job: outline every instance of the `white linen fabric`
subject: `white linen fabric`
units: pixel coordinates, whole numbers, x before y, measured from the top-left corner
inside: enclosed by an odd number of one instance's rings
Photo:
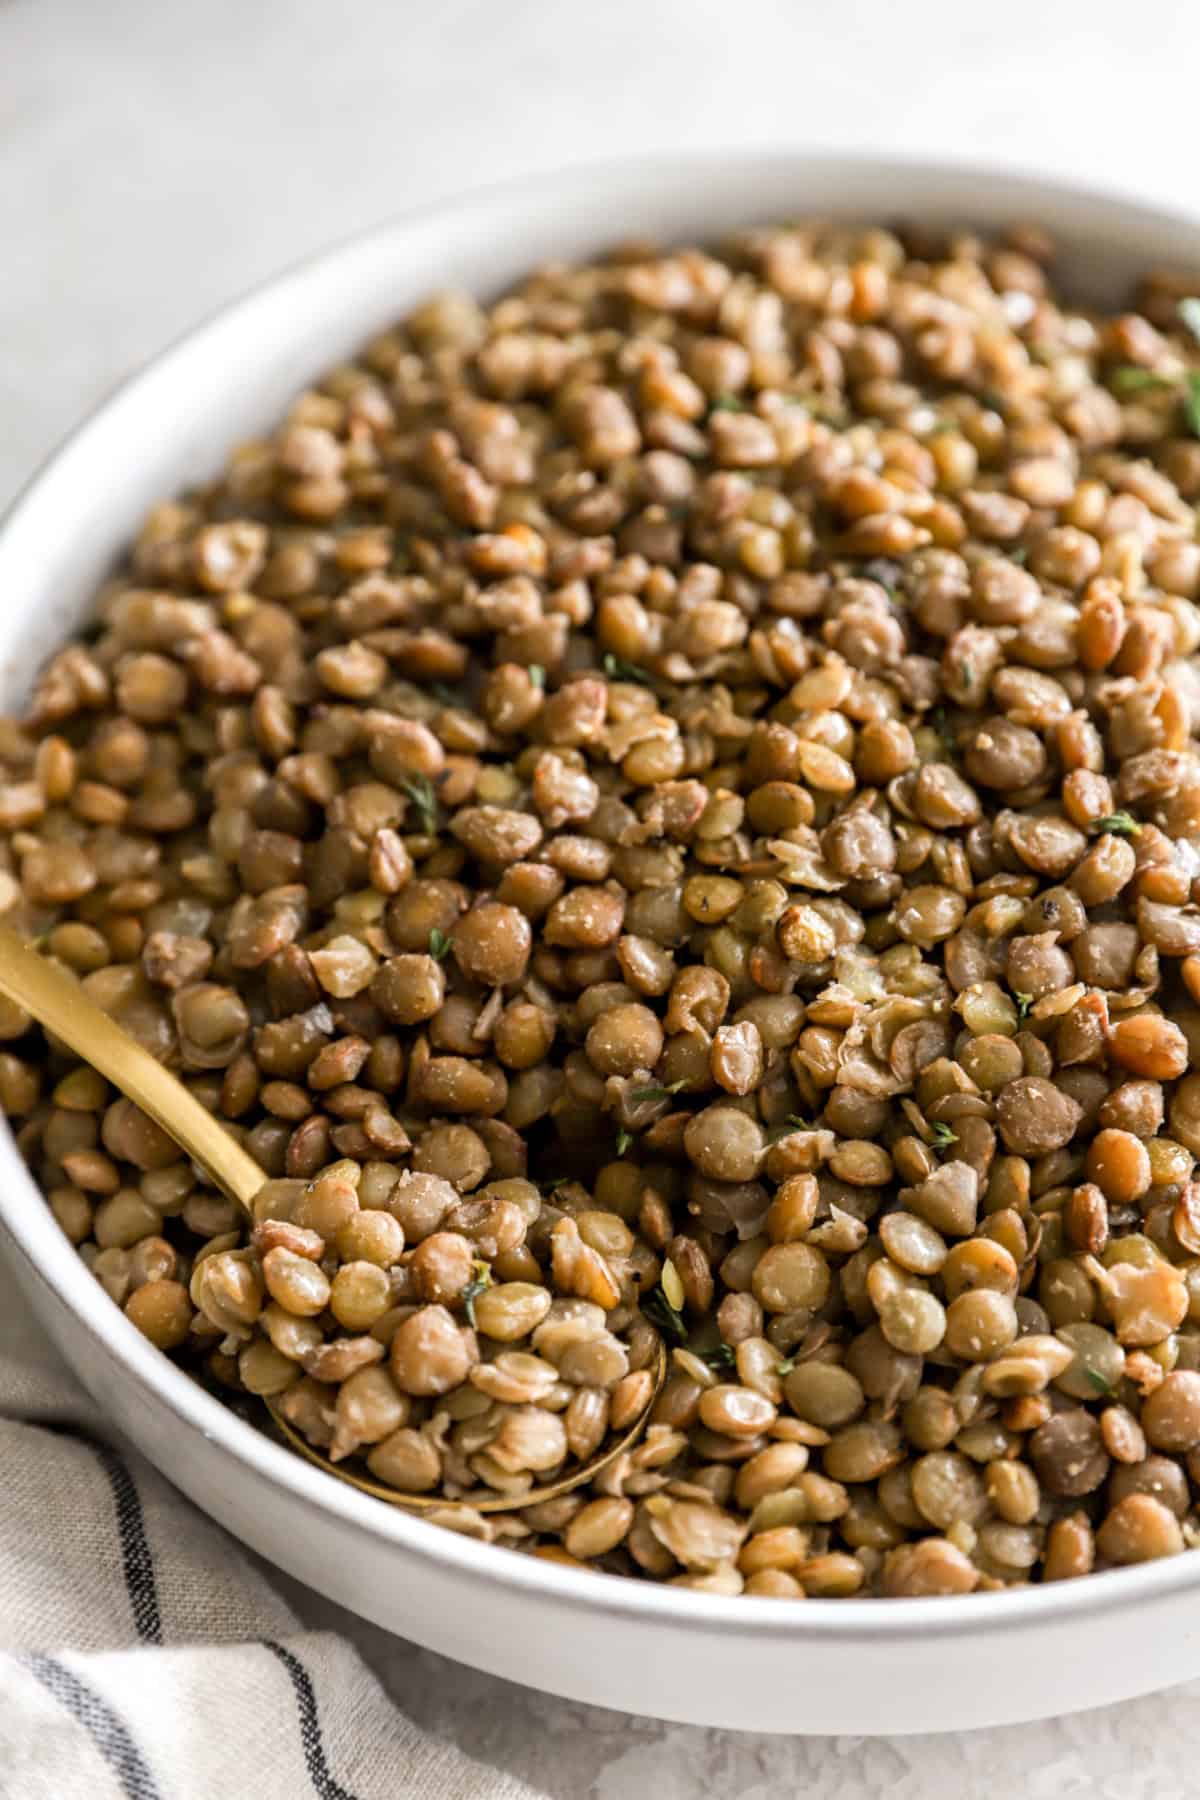
[[[322,1800],[533,1800],[536,1791],[418,1727],[392,1703],[349,1642],[332,1632],[307,1630],[251,1558],[138,1457],[102,1435],[96,1408],[13,1307],[6,1306],[0,1330],[0,1791],[1,1800]]]

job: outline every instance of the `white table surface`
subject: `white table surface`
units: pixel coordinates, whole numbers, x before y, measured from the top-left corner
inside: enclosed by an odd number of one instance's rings
[[[85,410],[123,374],[222,301],[303,254],[415,202],[508,174],[638,150],[734,144],[880,148],[997,160],[1092,179],[1142,195],[1200,209],[1196,187],[1200,12],[1195,0],[1009,0],[986,6],[962,0],[483,0],[0,0],[0,503]],[[1090,1714],[1018,1728],[918,1739],[780,1739],[660,1725],[541,1697],[465,1670],[336,1615],[410,1714],[487,1762],[519,1773],[551,1800],[694,1800],[775,1800],[775,1796],[1028,1796],[1032,1800],[1174,1800],[1196,1789],[1200,1684]],[[333,1609],[302,1595],[309,1613],[329,1620]]]

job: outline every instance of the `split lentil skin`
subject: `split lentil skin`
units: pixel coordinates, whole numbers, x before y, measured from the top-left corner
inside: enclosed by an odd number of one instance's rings
[[[153,510],[86,632],[49,663],[24,719],[0,722],[0,904],[240,1137],[269,1177],[249,1226],[129,1103],[0,1005],[0,1101],[58,1222],[110,1296],[151,1341],[227,1394],[272,1397],[310,1441],[404,1492],[443,1497],[442,1523],[541,1557],[716,1592],[798,1598],[962,1594],[1064,1579],[1184,1551],[1200,1538],[1200,585],[1197,349],[1177,310],[1198,280],[1151,274],[1122,314],[1091,316],[1054,293],[1051,245],[1031,226],[995,241],[811,225],[747,232],[712,253],[628,245],[594,266],[545,268],[491,306],[441,295],[300,397],[275,435],[240,447],[217,482]],[[646,1408],[660,1331],[672,1360],[644,1438],[583,1489],[486,1518],[472,1497],[524,1493],[591,1456]]]

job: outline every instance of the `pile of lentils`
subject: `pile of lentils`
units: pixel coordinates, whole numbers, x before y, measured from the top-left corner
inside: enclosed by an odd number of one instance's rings
[[[1051,243],[1027,226],[995,240],[810,224],[742,233],[713,253],[627,244],[594,265],[545,267],[487,309],[460,293],[435,298],[302,395],[273,436],[239,446],[217,482],[154,509],[86,630],[48,664],[23,720],[0,724],[0,903],[228,1125],[269,1178],[246,1221],[136,1108],[5,1007],[0,1099],[61,1228],[134,1326],[225,1395],[268,1398],[313,1445],[405,1493],[432,1497],[450,1527],[552,1560],[719,1593],[784,1597],[955,1594],[1060,1580],[1200,1545],[1200,542],[1200,282],[1152,273],[1123,313],[1098,317],[1054,297]],[[638,1421],[653,1398],[646,1432],[572,1493],[535,1497]]]

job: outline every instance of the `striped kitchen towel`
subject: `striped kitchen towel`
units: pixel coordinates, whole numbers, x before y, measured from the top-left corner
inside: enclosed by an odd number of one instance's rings
[[[8,1800],[417,1800],[536,1800],[527,1785],[477,1762],[418,1728],[389,1700],[350,1644],[333,1633],[306,1630],[254,1562],[142,1461],[105,1439],[91,1403],[34,1328],[0,1270],[0,1798]]]

